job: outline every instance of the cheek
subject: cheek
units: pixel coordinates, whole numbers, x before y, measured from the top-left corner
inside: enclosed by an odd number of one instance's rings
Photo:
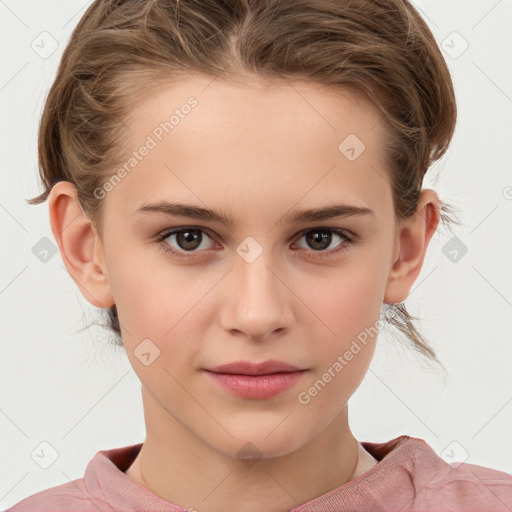
[[[168,336],[171,329],[179,329],[179,321],[191,311],[203,295],[207,293],[209,287],[206,279],[195,279],[190,268],[167,261],[165,255],[156,253],[157,249],[150,249],[146,248],[138,253],[134,251],[129,255],[123,255],[116,259],[111,279],[109,271],[109,276],[120,319],[125,325],[127,331],[133,331],[144,336],[160,338]]]
[[[311,287],[307,304],[320,318],[319,328],[323,334],[316,337],[318,342],[315,348],[317,367],[308,384],[312,393],[320,398],[310,401],[317,403],[312,408],[321,407],[328,403],[337,404],[341,407],[355,391],[362,381],[372,360],[378,336],[382,303],[382,273],[378,264],[362,261],[360,265],[351,265],[349,273],[346,268],[340,271],[321,292],[319,288]]]
[[[135,359],[144,342],[150,352],[155,351],[159,356],[151,366],[153,373],[158,367],[167,368],[177,372],[184,372],[197,358],[201,336],[201,331],[211,316],[205,309],[206,299],[219,276],[205,276],[201,279],[194,278],[193,268],[165,263],[165,255],[158,264],[143,265],[134,258],[127,258],[117,263],[111,281],[120,321],[124,345],[134,367],[140,366],[140,362]]]
[[[118,263],[112,284],[115,294],[123,340],[127,355],[134,370],[143,385],[157,396],[163,398],[171,403],[180,403],[187,398],[179,383],[184,382],[197,360],[197,347],[193,341],[199,339],[195,320],[201,313],[201,299],[212,285],[192,279],[184,268],[152,265],[143,266],[132,260]]]
[[[333,290],[330,300],[324,300],[318,311],[322,311],[321,319],[330,329],[321,329],[326,334],[316,337],[315,356],[316,365],[306,385],[299,390],[303,392],[302,397],[298,397],[301,404],[309,404],[309,411],[318,414],[325,414],[326,408],[332,411],[339,411],[347,402],[362,382],[372,360],[378,337],[380,322],[380,308],[377,301],[370,295],[375,293],[372,286],[358,281],[357,285],[340,290]]]
[[[373,267],[369,264],[352,265],[348,268],[343,269],[337,274],[333,273],[332,277],[322,286],[308,286],[307,304],[318,316],[326,327],[325,332],[342,343],[348,342],[366,328],[374,324],[378,320],[381,311],[383,296],[383,276],[373,262]]]

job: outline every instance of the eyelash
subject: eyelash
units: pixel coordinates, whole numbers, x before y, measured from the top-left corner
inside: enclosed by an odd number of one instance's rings
[[[198,230],[206,234],[211,238],[212,238],[209,230],[193,226],[184,226],[162,232],[157,236],[156,243],[163,252],[179,258],[188,259],[193,258],[198,251],[186,252],[178,251],[169,246],[165,241],[169,236],[174,235],[187,230]],[[338,235],[346,241],[337,248],[329,251],[320,251],[306,250],[310,255],[314,255],[316,257],[329,257],[346,250],[355,243],[353,237],[348,235],[346,231],[336,228],[327,228],[319,227],[317,228],[310,228],[299,233],[299,239],[311,232],[320,231]]]

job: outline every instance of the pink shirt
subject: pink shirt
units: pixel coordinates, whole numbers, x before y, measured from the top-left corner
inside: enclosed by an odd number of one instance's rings
[[[441,512],[447,511],[510,512],[512,508],[512,474],[472,464],[447,463],[422,439],[403,435],[384,443],[361,442],[364,448],[380,462],[354,479],[328,492],[292,509],[287,512],[348,512],[361,511],[398,512],[423,511]],[[187,509],[169,503],[127,477],[124,472],[129,467],[141,448],[140,444],[99,451],[87,465],[84,477],[37,493],[22,500],[6,512],[67,512],[136,511],[183,512],[195,510],[192,505]]]

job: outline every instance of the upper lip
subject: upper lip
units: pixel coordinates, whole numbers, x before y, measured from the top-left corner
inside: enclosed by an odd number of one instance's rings
[[[255,363],[248,361],[239,361],[221,365],[205,369],[208,371],[219,373],[249,375],[263,375],[275,373],[299,371],[304,369],[284,362],[276,360],[268,360],[260,363]]]

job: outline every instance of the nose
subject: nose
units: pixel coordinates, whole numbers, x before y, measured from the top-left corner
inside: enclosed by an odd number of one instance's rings
[[[238,256],[234,258],[234,267],[226,278],[226,299],[222,302],[220,318],[223,328],[233,334],[244,335],[253,340],[264,339],[277,332],[284,333],[289,329],[293,321],[293,294],[287,282],[287,272],[277,265],[263,252],[255,261],[249,262]]]

